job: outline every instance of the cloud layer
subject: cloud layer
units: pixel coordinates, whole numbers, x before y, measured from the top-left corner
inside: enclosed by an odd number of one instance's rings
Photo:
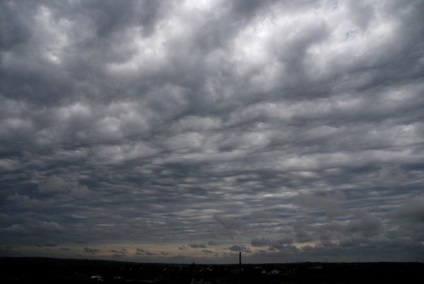
[[[251,262],[315,260],[356,261],[358,257],[365,260],[424,261],[424,195],[424,111],[424,23],[421,19],[424,8],[422,1],[244,1],[3,1],[0,5],[0,198],[0,251],[2,255],[37,255],[110,258],[121,257],[140,261],[215,262],[236,261],[237,251],[242,251]]]

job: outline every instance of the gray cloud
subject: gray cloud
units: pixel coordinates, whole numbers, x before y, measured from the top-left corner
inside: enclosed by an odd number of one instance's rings
[[[207,248],[207,245],[205,244],[198,244],[194,243],[196,244],[189,244],[189,247],[194,248]]]
[[[88,254],[94,255],[98,253],[98,249],[88,247],[84,247],[84,251],[87,255]]]
[[[155,254],[147,250],[139,248],[136,249],[136,253],[137,255],[146,256],[152,256]]]
[[[347,255],[362,254],[372,260],[416,260],[424,242],[422,230],[424,106],[422,77],[424,73],[422,2],[312,1],[188,1],[182,2],[145,0],[72,2],[36,1],[6,1],[0,5],[0,252],[5,255],[50,254],[40,244],[52,243],[68,249],[61,255],[71,257],[96,247],[96,255],[159,261],[178,260],[192,262],[203,247],[203,262],[226,262],[233,243],[250,248],[249,258],[253,261],[280,261],[283,253],[288,260],[313,260],[324,254],[334,260],[350,260]],[[129,248],[125,255],[117,248]],[[38,244],[37,250],[24,249]],[[114,247],[101,250],[100,245]]]
[[[230,251],[241,252],[250,252],[249,248],[243,245],[233,245],[228,248]]]
[[[394,217],[402,219],[411,221],[412,222],[424,222],[424,210],[423,208],[424,200],[422,197],[418,197],[408,201],[399,208],[394,213]]]
[[[241,220],[233,217],[222,216],[218,214],[214,214],[213,216],[216,221],[222,225],[224,229],[234,230],[238,229],[243,226],[243,224]]]

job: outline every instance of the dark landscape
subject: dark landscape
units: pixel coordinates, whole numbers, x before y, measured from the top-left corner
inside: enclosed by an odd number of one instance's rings
[[[314,262],[275,264],[243,264],[241,267],[237,264],[218,265],[196,264],[156,264],[95,260],[60,259],[48,258],[0,258],[1,275],[0,279],[1,283],[421,283],[424,276],[424,264],[416,262],[402,263],[388,262],[366,263],[322,263]]]

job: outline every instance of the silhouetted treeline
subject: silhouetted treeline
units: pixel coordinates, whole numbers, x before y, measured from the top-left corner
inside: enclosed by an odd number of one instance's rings
[[[91,260],[61,259],[42,258],[0,258],[0,283],[129,283],[204,283],[265,283],[287,283],[291,284],[300,283],[348,283],[352,284],[361,283],[421,283],[424,278],[424,263],[392,263],[388,262],[376,263],[311,263],[265,264],[243,264],[241,271],[238,264],[231,265],[165,264],[150,264],[126,262]]]

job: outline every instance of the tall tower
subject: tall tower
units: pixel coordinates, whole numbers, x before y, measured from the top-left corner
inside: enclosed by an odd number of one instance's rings
[[[242,282],[242,264],[241,257],[242,253],[240,251],[239,253],[239,265],[238,280],[238,284],[241,284]]]

